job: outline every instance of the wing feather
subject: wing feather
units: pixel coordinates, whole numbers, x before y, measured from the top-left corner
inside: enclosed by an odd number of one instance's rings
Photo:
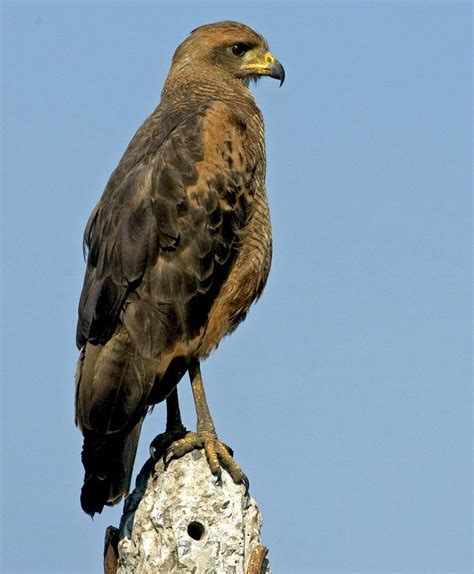
[[[176,109],[170,114],[161,111],[161,121],[152,115],[137,133],[111,178],[101,200],[91,216],[85,231],[85,243],[88,249],[87,269],[80,303],[77,340],[80,348],[87,342],[106,344],[119,322],[124,324],[132,341],[143,357],[156,359],[179,341],[186,341],[196,336],[205,324],[210,309],[231,267],[239,246],[239,233],[248,221],[252,199],[252,175],[239,159],[246,153],[242,129],[236,129],[214,105],[203,104],[182,117]],[[169,117],[176,118],[172,126]]]

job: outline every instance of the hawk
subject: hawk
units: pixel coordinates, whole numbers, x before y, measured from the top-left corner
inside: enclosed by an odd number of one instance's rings
[[[81,351],[78,367],[76,390],[76,422],[84,436],[82,455],[85,476],[80,505],[87,514],[100,513],[105,505],[113,505],[127,495],[142,422],[150,407],[166,399],[167,411],[166,431],[153,442],[156,455],[166,453],[166,462],[196,448],[204,448],[212,472],[219,480],[222,467],[229,472],[235,482],[247,482],[244,473],[233,459],[231,449],[219,440],[206,402],[199,364],[245,317],[252,303],[261,295],[269,273],[272,249],[271,228],[265,185],[264,125],[262,115],[249,90],[249,82],[264,75],[284,81],[284,68],[268,50],[266,39],[244,24],[228,21],[200,26],[176,49],[158,106],[134,135],[89,219],[83,235],[87,264],[79,306],[76,343]],[[182,424],[176,387],[185,373],[189,373],[197,415],[197,431],[188,433]]]

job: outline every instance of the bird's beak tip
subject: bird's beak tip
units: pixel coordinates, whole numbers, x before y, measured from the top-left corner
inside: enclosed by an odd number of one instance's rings
[[[280,87],[284,84],[285,79],[285,72],[284,68],[281,63],[277,60],[276,61],[275,59],[270,68],[270,77],[280,80],[279,88]]]

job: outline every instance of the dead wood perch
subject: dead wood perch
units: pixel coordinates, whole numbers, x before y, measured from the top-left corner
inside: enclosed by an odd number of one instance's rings
[[[196,450],[171,462],[165,472],[161,459],[155,466],[151,460],[147,462],[138,476],[135,489],[126,500],[119,530],[110,526],[106,533],[104,556],[104,574],[187,574],[192,572],[198,574],[269,574],[270,570],[266,555],[268,551],[260,542],[261,516],[255,501],[247,494],[243,485],[236,485],[227,473],[223,471],[221,484],[216,484],[202,450]]]

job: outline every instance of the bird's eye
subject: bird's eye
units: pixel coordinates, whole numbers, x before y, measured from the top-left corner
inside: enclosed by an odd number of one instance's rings
[[[235,43],[232,47],[232,52],[235,56],[240,57],[241,57],[249,50],[249,46],[247,44],[241,43]]]

